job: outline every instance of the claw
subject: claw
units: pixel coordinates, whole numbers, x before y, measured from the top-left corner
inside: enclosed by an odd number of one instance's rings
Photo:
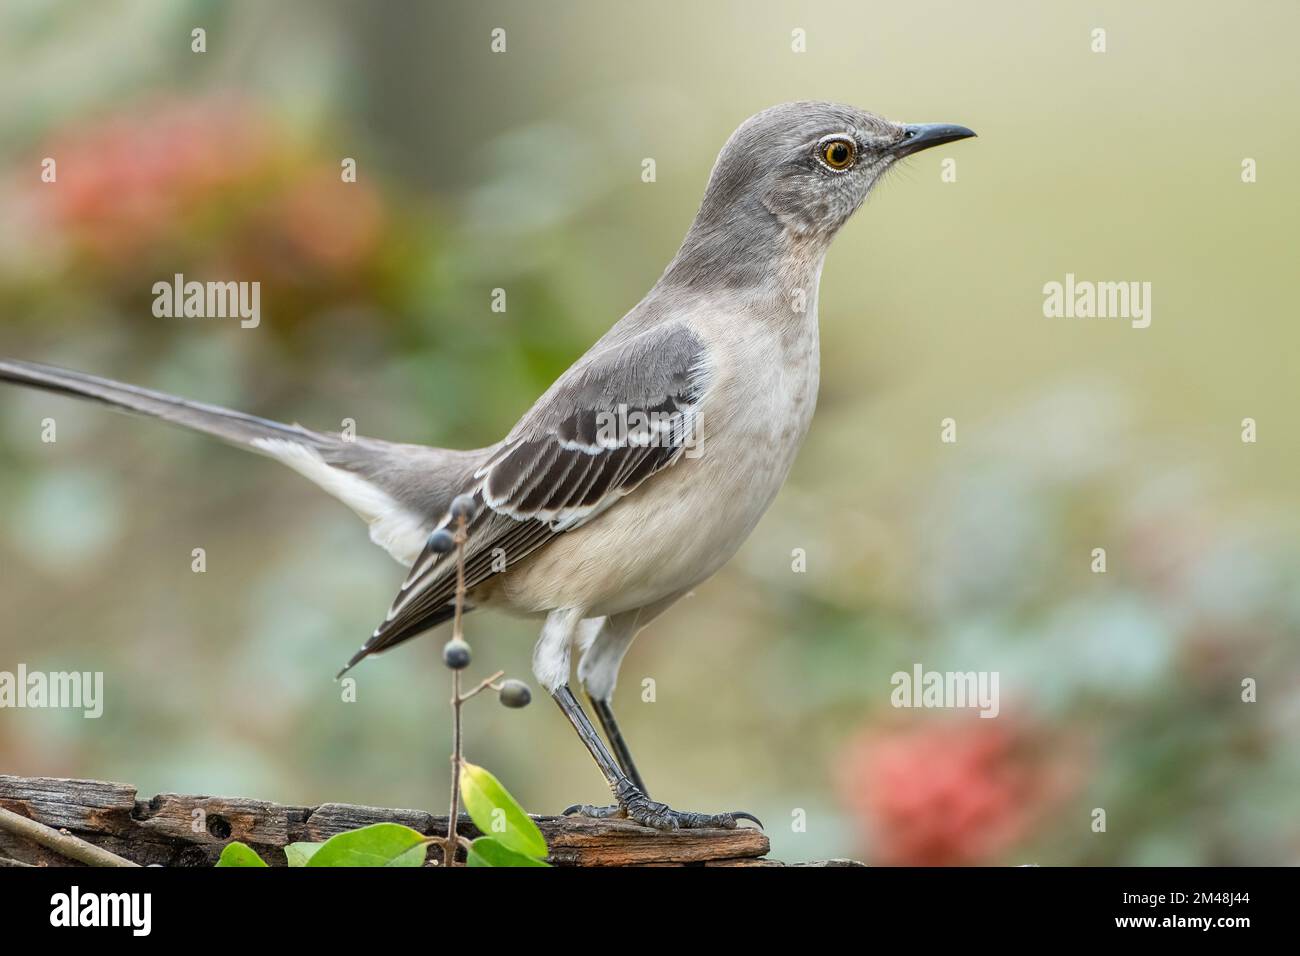
[[[598,819],[619,818],[626,816],[626,811],[620,806],[595,807],[591,805],[582,804],[570,806],[561,812],[563,816],[575,815]]]
[[[599,819],[627,819],[646,827],[669,832],[685,829],[736,829],[740,820],[750,821],[763,830],[763,824],[756,816],[742,810],[729,813],[708,814],[676,810],[665,804],[650,800],[629,781],[624,781],[614,790],[619,805],[604,807],[581,804],[572,805],[563,811],[564,816],[576,815]]]

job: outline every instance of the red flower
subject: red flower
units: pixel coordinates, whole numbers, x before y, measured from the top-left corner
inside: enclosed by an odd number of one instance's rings
[[[992,720],[966,715],[910,726],[868,730],[849,746],[840,788],[870,842],[872,862],[887,865],[968,865],[995,862],[1029,835],[1047,807],[1061,797],[1067,775],[1064,761],[1045,746],[1044,736],[1001,717]]]
[[[152,100],[110,118],[74,125],[41,146],[37,155],[57,161],[57,183],[34,182],[31,163],[21,173],[23,203],[38,234],[95,262],[116,268],[154,252],[177,270],[234,261],[260,275],[279,269],[310,286],[317,275],[335,275],[360,266],[375,252],[386,224],[382,195],[368,182],[342,183],[338,158],[291,131],[277,128],[250,102],[234,97],[208,97],[186,101]]]
[[[129,258],[140,248],[160,241],[189,224],[185,219],[222,189],[248,181],[268,170],[275,142],[264,125],[245,104],[229,98],[187,102],[162,101],[64,132],[43,146],[40,153],[57,161],[57,185],[38,185],[31,188],[38,203],[38,222],[78,244],[97,257],[109,260]]]

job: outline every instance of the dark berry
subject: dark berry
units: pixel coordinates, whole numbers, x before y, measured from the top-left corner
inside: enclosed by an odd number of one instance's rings
[[[451,552],[455,547],[455,540],[453,534],[449,531],[445,529],[440,529],[433,532],[430,536],[427,543],[428,548],[433,552],[443,554]]]
[[[509,679],[502,682],[499,693],[500,702],[506,707],[515,708],[521,708],[527,706],[531,700],[531,691],[527,684],[521,681],[513,679]]]
[[[461,670],[468,666],[471,660],[470,646],[463,640],[454,638],[446,643],[443,650],[443,658],[445,665],[454,670]]]

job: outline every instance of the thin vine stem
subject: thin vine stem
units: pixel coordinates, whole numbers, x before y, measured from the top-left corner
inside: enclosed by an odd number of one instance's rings
[[[459,809],[459,788],[462,763],[462,707],[467,697],[461,696],[461,675],[459,669],[453,669],[451,706],[453,715],[453,748],[451,757],[452,769],[448,833],[444,846],[444,866],[455,866],[459,842],[457,832]],[[462,624],[465,595],[465,543],[467,539],[467,518],[463,514],[457,517],[457,525],[454,537],[456,548],[457,582],[455,596],[453,631],[453,640],[463,640]]]

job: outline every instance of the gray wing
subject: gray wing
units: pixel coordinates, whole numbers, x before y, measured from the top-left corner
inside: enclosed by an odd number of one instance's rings
[[[708,353],[702,341],[684,325],[659,326],[588,354],[556,382],[476,471],[462,492],[473,496],[477,507],[466,546],[466,586],[473,588],[532,553],[555,536],[582,525],[615,504],[652,475],[676,463],[696,441],[701,397],[712,376]],[[449,617],[456,585],[455,556],[435,553],[425,546],[383,622],[347,665],[415,636]],[[451,517],[445,514],[438,527],[446,527]]]

